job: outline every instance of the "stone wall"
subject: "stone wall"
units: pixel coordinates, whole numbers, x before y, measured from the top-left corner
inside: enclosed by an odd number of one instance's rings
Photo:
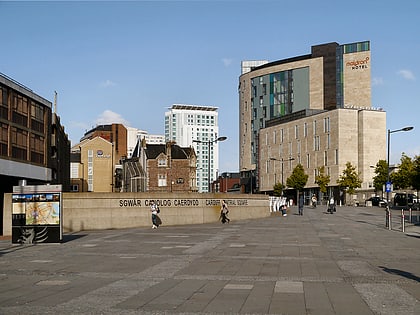
[[[262,195],[218,193],[212,194],[187,193],[68,193],[63,193],[62,201],[63,232],[76,232],[85,230],[120,229],[152,226],[150,208],[150,203],[153,199],[159,206],[161,211],[159,215],[163,222],[163,226],[174,225],[213,223],[219,220],[221,200],[225,200],[229,208],[229,216],[232,221],[266,217],[270,216],[268,196]],[[11,235],[11,198],[12,194],[5,194],[4,202],[3,235]]]

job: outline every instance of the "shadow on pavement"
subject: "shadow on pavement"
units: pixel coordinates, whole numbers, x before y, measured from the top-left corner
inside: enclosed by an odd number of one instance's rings
[[[392,274],[398,275],[415,281],[420,282],[420,277],[417,276],[409,272],[404,271],[397,269],[393,269],[382,266],[378,266],[381,268],[386,272]]]

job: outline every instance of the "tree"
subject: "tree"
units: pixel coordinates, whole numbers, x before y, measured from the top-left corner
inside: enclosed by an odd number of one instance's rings
[[[362,180],[360,179],[360,175],[361,174],[356,171],[356,167],[354,166],[349,162],[346,162],[346,167],[343,171],[342,175],[340,175],[338,180],[337,181],[337,182],[342,189],[346,190],[346,192],[350,194],[354,194],[356,188],[360,188],[361,186]]]
[[[299,163],[293,170],[293,171],[290,177],[288,177],[286,181],[286,185],[293,188],[297,190],[297,197],[296,202],[298,202],[299,198],[299,191],[303,189],[304,188],[306,184],[308,179],[308,175],[306,174],[305,174],[303,166]]]
[[[328,184],[330,183],[330,175],[326,175],[325,172],[325,168],[326,167],[322,166],[318,168],[318,174],[319,175],[315,176],[315,183],[320,187],[320,191],[323,193],[326,193],[327,191]]]
[[[282,196],[282,194],[284,187],[281,183],[276,183],[273,187],[274,193],[273,191],[274,196]]]
[[[416,190],[417,192],[417,196],[419,196],[420,184],[420,154],[419,156],[415,156],[413,160],[413,169],[412,184],[412,188]]]
[[[402,156],[400,160],[400,165],[397,172],[391,174],[391,180],[394,186],[394,188],[401,189],[405,189],[411,187],[413,182],[414,166],[412,159],[409,157],[404,153],[402,153]]]
[[[376,174],[373,178],[373,184],[376,192],[377,191],[383,191],[383,187],[386,183],[387,182],[388,170],[388,165],[386,160],[379,160],[376,165],[375,170],[375,174]]]

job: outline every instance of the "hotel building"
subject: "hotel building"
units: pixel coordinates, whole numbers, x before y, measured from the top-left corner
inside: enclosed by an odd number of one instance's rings
[[[275,183],[284,183],[299,162],[309,176],[305,190],[306,196],[320,191],[314,180],[320,166],[324,166],[326,174],[330,176],[330,194],[339,195],[337,180],[345,168],[347,161],[355,166],[363,182],[360,190],[368,192],[373,190],[372,186],[374,171],[370,166],[385,158],[386,138],[386,113],[381,109],[371,107],[371,64],[370,41],[342,45],[331,43],[313,46],[309,54],[272,62],[260,62],[260,65],[253,67],[242,66],[243,73],[239,79],[239,102],[240,124],[239,164],[244,178],[253,178],[254,189],[262,193],[272,193]]]

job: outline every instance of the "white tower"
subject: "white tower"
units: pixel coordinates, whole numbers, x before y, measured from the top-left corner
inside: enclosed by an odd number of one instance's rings
[[[218,139],[218,107],[181,104],[173,104],[169,111],[165,113],[165,141],[175,141],[179,146],[184,147],[193,146],[197,155],[197,187],[199,192],[209,192],[209,183],[216,179],[219,165],[218,142],[215,140]]]

